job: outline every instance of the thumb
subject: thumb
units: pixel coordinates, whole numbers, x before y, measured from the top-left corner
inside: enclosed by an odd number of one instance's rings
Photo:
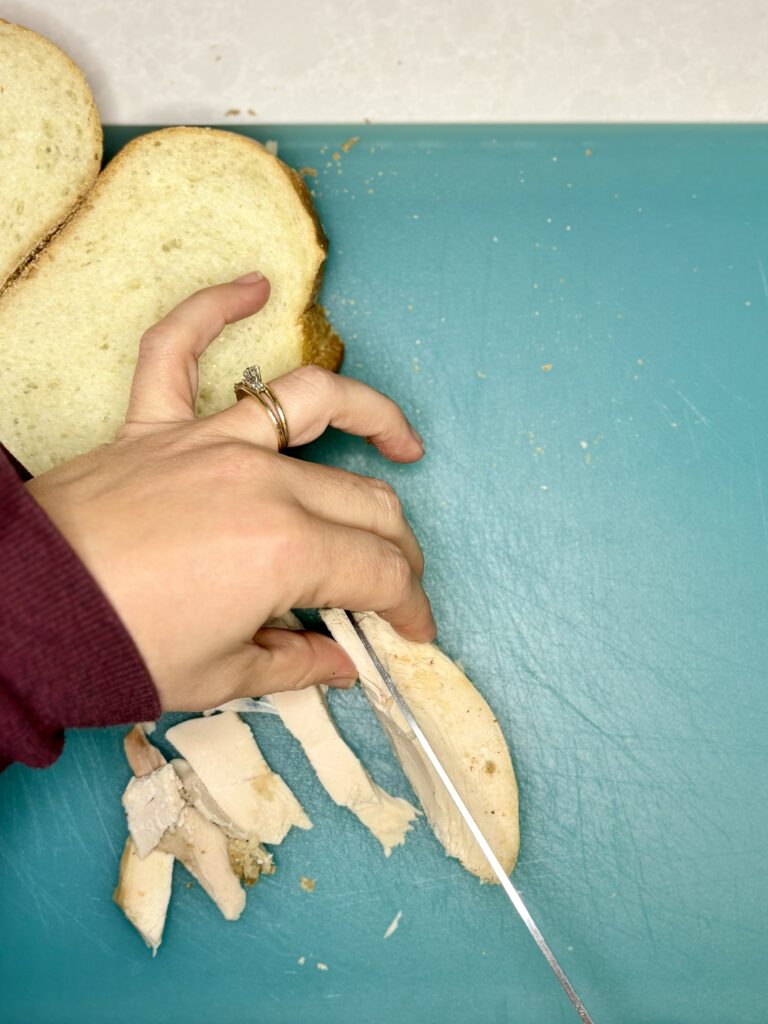
[[[241,686],[241,696],[259,696],[274,692],[303,689],[313,685],[322,684],[344,688],[352,687],[358,675],[352,661],[336,642],[316,632],[276,628],[262,628],[255,636],[249,664],[245,671]]]

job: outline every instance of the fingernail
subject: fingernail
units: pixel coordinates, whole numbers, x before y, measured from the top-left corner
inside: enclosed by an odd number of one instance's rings
[[[254,271],[237,278],[231,283],[244,284],[252,284],[264,280],[264,275],[258,271]]]
[[[353,687],[357,681],[356,678],[347,678],[341,677],[329,680],[328,685],[338,688],[344,688],[348,689]]]

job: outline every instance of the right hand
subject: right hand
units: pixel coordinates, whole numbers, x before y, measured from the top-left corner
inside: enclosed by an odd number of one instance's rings
[[[421,584],[423,556],[391,486],[381,481],[279,455],[274,428],[261,404],[248,397],[217,415],[196,419],[197,359],[225,325],[257,312],[267,301],[270,285],[263,279],[218,285],[193,294],[143,335],[126,423],[115,440],[34,479],[27,487],[90,570],[131,634],[156,685],[164,710],[202,710],[230,699],[323,683],[348,686],[357,674],[350,659],[330,638],[314,633],[263,628],[265,623],[293,608],[334,606],[380,612],[406,638],[426,642],[436,635],[430,607]],[[293,444],[305,444],[330,425],[370,439],[390,459],[410,463],[423,455],[422,443],[395,402],[363,384],[308,365],[270,383],[285,410]]]

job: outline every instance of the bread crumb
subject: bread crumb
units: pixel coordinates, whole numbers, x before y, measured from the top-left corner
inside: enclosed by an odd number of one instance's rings
[[[308,166],[300,168],[298,173],[303,176],[308,177],[316,178],[318,173],[316,168],[311,166]]]
[[[335,161],[339,161],[341,158],[341,154],[337,151],[336,151],[332,153],[332,159]]]
[[[477,378],[482,380],[487,379],[487,374],[478,370],[476,373]]]
[[[360,141],[360,136],[353,136],[348,139],[342,144],[341,149],[346,153],[348,153],[352,147]]]
[[[313,892],[315,890],[316,884],[315,880],[302,875],[299,883],[302,890],[309,893]]]
[[[257,113],[255,109],[251,108],[247,108],[247,113],[252,116],[256,116]]]
[[[581,448],[583,449],[587,449],[588,447],[588,442],[582,439],[579,443]]]
[[[239,108],[230,108],[225,112],[225,116],[238,116],[241,112]]]
[[[328,968],[329,969],[327,964],[321,962],[317,962],[316,967],[318,970],[323,971],[328,971]]]
[[[299,966],[304,966],[306,962],[306,958],[305,956],[301,956],[298,960],[297,962]]]
[[[540,368],[542,372],[550,372],[553,368],[553,364],[551,363],[544,363],[546,364],[542,364]]]
[[[391,937],[391,936],[397,929],[399,925],[400,921],[402,917],[402,912],[403,911],[399,910],[390,924],[386,930],[383,937],[385,940]]]
[[[641,366],[645,365],[644,364],[644,362],[643,358],[638,358],[636,361],[636,365]]]
[[[585,157],[590,157],[594,154],[593,153],[592,149],[587,148],[584,152]]]

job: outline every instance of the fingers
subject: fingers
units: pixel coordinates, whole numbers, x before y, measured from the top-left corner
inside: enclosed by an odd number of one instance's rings
[[[263,628],[257,633],[253,645],[243,656],[241,696],[256,696],[286,690],[296,690],[323,683],[333,686],[346,688],[352,685],[357,677],[357,672],[350,658],[332,639],[318,633],[276,628]]]
[[[396,403],[383,394],[355,379],[342,377],[316,366],[310,365],[298,369],[269,383],[286,414],[292,446],[303,445],[320,436],[329,425],[354,435],[367,437],[388,459],[399,462],[414,462],[424,454],[423,442]],[[247,398],[211,418],[211,424],[230,434],[263,446],[277,447],[276,429],[258,400]]]
[[[340,607],[356,611],[371,610],[380,613],[404,638],[418,642],[427,642],[435,638],[436,630],[429,603],[419,578],[412,568],[403,549],[396,544],[366,531],[329,523],[313,518],[306,527],[302,565],[303,571],[298,580],[300,591],[291,601],[291,607]]]
[[[141,340],[126,421],[144,423],[193,419],[198,382],[197,361],[207,347],[221,332],[225,325],[252,315],[263,307],[269,297],[270,283],[261,275],[248,274],[234,281],[202,289],[184,300],[145,332]]]
[[[338,469],[286,458],[279,460],[282,477],[292,495],[306,511],[318,518],[340,525],[368,531],[396,544],[403,550],[413,571],[419,578],[423,575],[424,561],[420,546],[403,512],[401,503],[394,489],[384,481],[359,475]]]

